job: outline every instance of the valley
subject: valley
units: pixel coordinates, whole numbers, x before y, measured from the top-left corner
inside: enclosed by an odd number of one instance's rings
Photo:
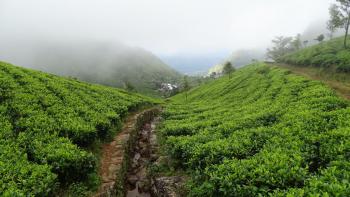
[[[188,195],[193,196],[228,196],[233,193],[244,196],[254,196],[260,194],[279,196],[284,194],[293,195],[309,194],[323,192],[333,195],[339,194],[346,195],[348,186],[344,179],[349,176],[347,167],[350,136],[348,131],[350,114],[349,102],[336,96],[334,92],[322,83],[299,76],[284,68],[257,63],[238,70],[231,77],[225,76],[194,88],[185,93],[176,95],[166,102],[119,90],[63,78],[2,63],[2,124],[6,123],[8,127],[2,127],[2,147],[1,160],[3,165],[6,158],[10,158],[19,165],[5,167],[1,173],[9,179],[1,179],[6,189],[0,195],[24,194],[28,192],[35,195],[84,196],[96,193],[92,196],[148,196],[168,192],[170,196]],[[12,185],[13,181],[25,180],[29,176],[35,176],[37,181],[46,183],[36,190],[32,190],[28,182],[18,185]],[[10,179],[24,163],[28,163],[26,174]],[[152,121],[159,113],[158,107],[153,110],[139,111],[144,107],[162,105],[163,109],[159,116]],[[79,126],[79,121],[84,121],[91,126],[86,128]],[[76,94],[67,94],[65,88],[69,88],[70,92]],[[113,107],[109,103],[113,100],[117,102]],[[60,107],[61,102],[67,103],[64,108]],[[74,116],[76,122],[68,124]],[[76,100],[74,95],[85,99]],[[332,185],[325,184],[331,179]],[[61,124],[52,124],[51,120]],[[11,91],[16,86],[16,92]],[[19,153],[16,157],[10,156]],[[96,114],[96,110],[102,111]],[[337,187],[336,191],[331,189]]]
[[[350,0],[312,0],[220,1],[106,0],[94,1],[0,0],[0,197],[346,197],[350,196]]]

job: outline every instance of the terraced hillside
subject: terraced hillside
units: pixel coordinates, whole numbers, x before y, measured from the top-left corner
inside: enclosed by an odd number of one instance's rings
[[[350,196],[350,109],[349,102],[337,97],[334,92],[320,82],[309,80],[283,69],[258,64],[248,66],[235,72],[231,79],[224,77],[192,90],[186,94],[174,96],[163,114],[165,120],[160,133],[163,137],[165,149],[173,161],[176,168],[184,169],[190,175],[191,179],[188,184],[190,196],[336,196]]]
[[[334,71],[339,72],[350,73],[350,51],[348,48],[344,48],[343,43],[345,37],[340,37],[324,42],[322,42],[319,44],[299,50],[293,53],[290,53],[282,57],[279,61],[285,63],[302,66],[312,66],[320,68],[329,69],[329,71]]]
[[[97,185],[96,173],[97,161],[96,156],[89,151],[96,142],[105,140],[114,135],[120,126],[123,118],[128,112],[141,106],[151,104],[156,101],[137,94],[132,94],[118,89],[85,83],[11,65],[0,61],[0,196],[51,196],[58,193],[60,188],[77,189],[82,190],[81,182],[90,182],[86,187],[92,187]]]

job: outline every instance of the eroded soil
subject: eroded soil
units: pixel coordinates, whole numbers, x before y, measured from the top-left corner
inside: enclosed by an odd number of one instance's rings
[[[117,134],[113,140],[109,143],[102,146],[102,157],[101,157],[99,173],[101,178],[102,183],[98,191],[94,196],[96,197],[101,196],[109,196],[108,192],[109,193],[115,185],[117,177],[117,173],[122,166],[123,161],[125,156],[124,151],[125,151],[123,145],[128,141],[130,134],[134,128],[135,123],[136,125],[137,117],[143,112],[140,112],[129,115],[124,122],[121,132]]]

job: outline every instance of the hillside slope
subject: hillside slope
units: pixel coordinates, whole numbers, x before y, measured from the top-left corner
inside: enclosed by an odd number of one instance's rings
[[[157,57],[151,53],[140,48],[130,47],[120,43],[109,43],[89,41],[76,41],[58,42],[52,41],[50,42],[44,42],[34,43],[30,45],[25,43],[18,43],[17,48],[13,49],[12,47],[4,48],[0,58],[17,64],[47,72],[59,75],[75,77],[84,81],[122,88],[125,88],[125,84],[131,84],[138,92],[150,95],[160,95],[157,91],[162,83],[177,83],[181,78],[181,74],[177,72],[163,62]],[[21,52],[18,51],[20,47]]]
[[[335,90],[338,95],[346,99],[350,99],[350,73],[334,72],[327,70],[329,69],[324,69],[315,67],[311,67],[299,66],[284,64],[274,63],[270,63],[267,65],[281,67],[289,70],[294,73],[305,77],[311,79],[320,81]]]
[[[89,150],[96,142],[107,139],[114,135],[120,126],[123,118],[129,110],[136,109],[141,106],[151,104],[155,101],[143,96],[112,88],[85,83],[15,66],[0,61],[0,176],[0,196],[52,196],[61,188],[77,188],[80,182],[91,181],[88,186],[90,190],[96,183],[96,172],[97,158]]]
[[[231,79],[224,77],[201,86],[190,91],[187,97],[183,94],[175,96],[165,110],[163,127],[160,132],[164,139],[164,149],[174,162],[175,167],[185,169],[192,178],[189,182],[189,192],[191,196],[291,196],[319,195],[340,196],[349,196],[350,186],[349,180],[350,176],[350,106],[348,102],[336,96],[334,92],[320,82],[308,80],[300,76],[294,75],[289,71],[278,68],[270,68],[264,65],[257,64],[248,66],[237,71],[233,74]]]
[[[328,68],[335,71],[340,72],[350,73],[350,50],[344,48],[343,43],[344,37],[339,37],[329,41],[323,42],[319,44],[309,47],[300,50],[286,55],[279,60],[281,62],[295,65],[306,66],[313,66],[321,68]],[[350,41],[350,37],[348,40]]]

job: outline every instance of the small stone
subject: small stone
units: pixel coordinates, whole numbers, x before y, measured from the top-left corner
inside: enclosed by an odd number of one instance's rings
[[[140,193],[144,193],[149,192],[149,185],[150,185],[148,180],[144,179],[144,180],[138,182],[138,190]]]
[[[157,154],[151,154],[150,157],[150,159],[152,162],[157,160],[159,157]]]
[[[156,178],[153,182],[152,192],[157,195],[171,196],[172,197],[178,196],[177,194],[177,190],[180,188],[184,181],[182,177],[178,177],[176,176],[174,177],[160,177]]]
[[[134,185],[136,184],[139,179],[136,175],[132,175],[128,177],[127,180],[129,184]]]

